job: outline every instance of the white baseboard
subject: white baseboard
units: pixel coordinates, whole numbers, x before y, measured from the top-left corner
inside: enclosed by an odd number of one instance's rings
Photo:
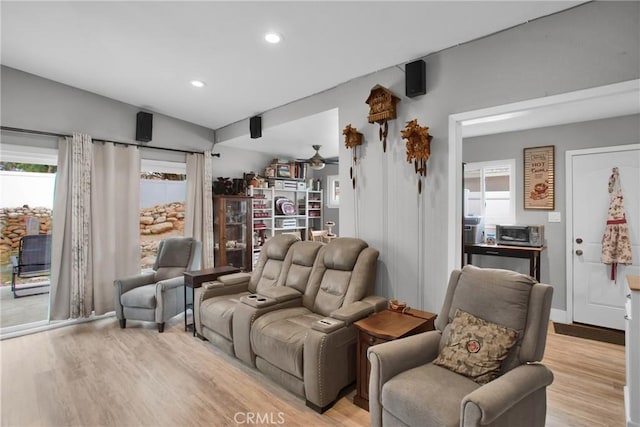
[[[567,313],[565,310],[555,309],[552,308],[550,312],[550,320],[554,322],[561,323],[571,323],[571,322],[567,317]]]

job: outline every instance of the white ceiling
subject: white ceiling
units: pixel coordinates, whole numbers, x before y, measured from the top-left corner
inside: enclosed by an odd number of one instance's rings
[[[577,5],[582,1],[449,1],[408,1],[342,2],[338,1],[258,2],[232,1],[167,2],[135,1],[109,2],[75,1],[15,2],[3,0],[1,4],[1,64],[156,112],[215,129],[322,91],[354,78],[397,64],[402,64],[431,53]],[[313,153],[310,140],[300,141],[299,137],[290,141],[291,147],[304,145],[306,154],[295,154],[287,147],[282,154],[294,157],[310,157]],[[262,37],[269,30],[281,33],[285,40],[278,45],[268,45]],[[321,155],[329,157],[337,154],[337,133],[333,131],[332,148],[322,143]],[[205,80],[206,86],[199,90],[188,83],[193,79]],[[324,113],[316,118],[334,120]]]

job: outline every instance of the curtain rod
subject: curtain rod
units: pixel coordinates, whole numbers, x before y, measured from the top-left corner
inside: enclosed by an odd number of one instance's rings
[[[203,152],[199,152],[176,149],[160,147],[147,146],[139,144],[124,142],[115,141],[96,138],[92,138],[93,142],[111,143],[129,146],[135,146],[139,148],[185,153],[190,154],[198,153],[203,155]],[[11,127],[4,126],[0,126],[0,130],[13,132],[33,134],[60,137],[72,137],[72,135],[43,131]],[[211,156],[220,158],[221,154],[219,153],[212,153]]]

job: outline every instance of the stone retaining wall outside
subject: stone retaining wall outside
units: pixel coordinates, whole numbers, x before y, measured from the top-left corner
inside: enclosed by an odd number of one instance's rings
[[[39,222],[39,234],[51,234],[51,221],[52,209],[41,207],[30,208],[25,206],[17,208],[0,208],[0,254],[12,253],[17,251],[21,237],[27,234],[27,218],[37,218]],[[184,204],[176,202],[142,209],[140,213],[140,232],[141,236],[172,234],[176,232],[183,233],[185,210]],[[150,248],[149,240],[145,240],[143,247],[143,252],[155,249]],[[158,241],[163,237],[158,236]]]
[[[28,223],[34,223],[27,218],[37,218],[39,222],[38,234],[50,234],[52,227],[52,209],[40,207],[33,208],[21,207],[19,208],[0,208],[0,285],[7,285],[11,280],[10,255],[17,255],[20,238],[27,234]],[[185,210],[184,203],[169,203],[140,210],[140,235],[141,268],[149,268],[153,265],[157,252],[158,241],[174,236],[183,236]],[[23,279],[18,278],[18,283]]]
[[[157,205],[151,208],[146,208],[141,210],[140,221],[140,235],[162,234],[178,228],[182,228],[184,223],[185,211],[184,203],[176,202],[162,205]]]
[[[51,231],[51,209],[40,207],[30,208],[26,206],[18,208],[0,208],[0,255],[3,261],[11,253],[17,250],[21,237],[27,234],[27,218],[37,218],[39,222],[38,234],[49,234]]]

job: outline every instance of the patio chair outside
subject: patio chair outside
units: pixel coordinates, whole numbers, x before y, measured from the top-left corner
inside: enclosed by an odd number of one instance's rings
[[[12,273],[12,277],[11,290],[15,298],[48,293],[49,291],[50,282],[43,283],[22,285],[16,284],[16,278],[26,278],[42,276],[48,276],[50,272],[51,248],[51,235],[26,235],[20,240],[18,256],[12,256],[11,260],[13,268]],[[41,289],[41,292],[33,292],[32,289]]]

